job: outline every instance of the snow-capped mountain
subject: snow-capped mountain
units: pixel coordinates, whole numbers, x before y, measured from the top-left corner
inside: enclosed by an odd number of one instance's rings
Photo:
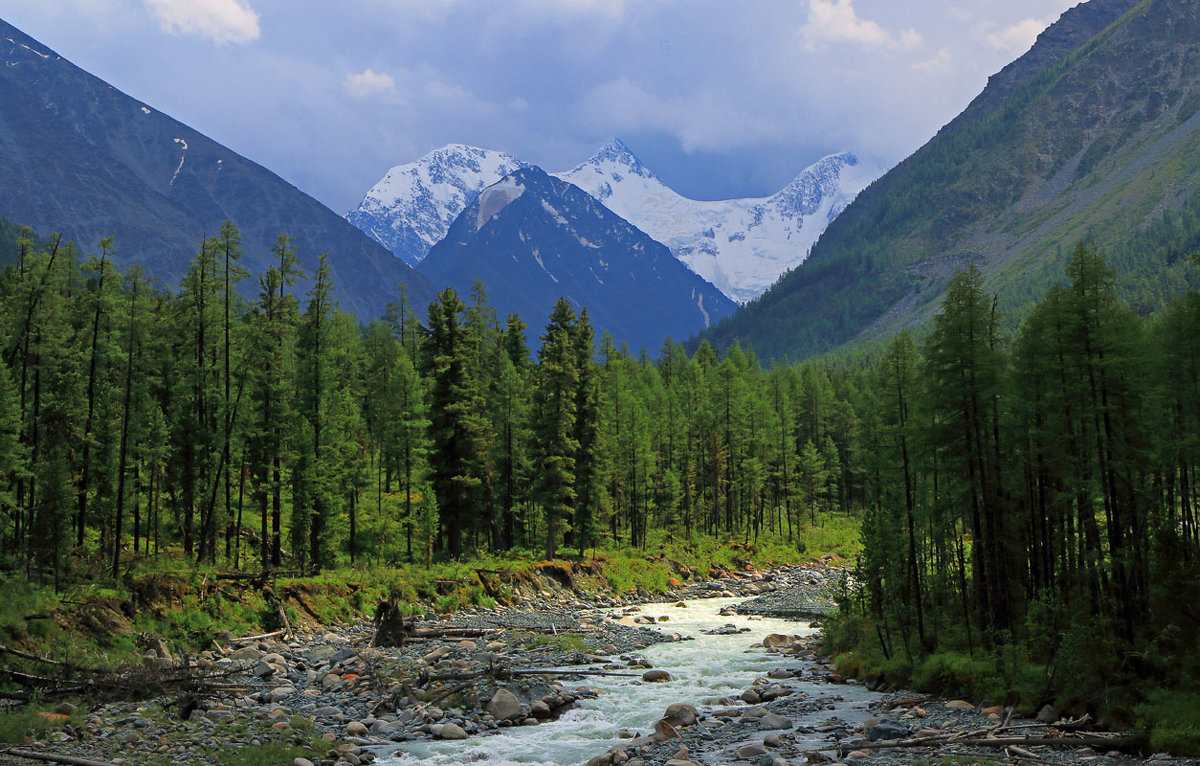
[[[882,168],[867,166],[851,153],[832,154],[799,173],[786,187],[770,197],[701,202],[681,196],[661,181],[618,139],[613,139],[585,162],[566,172],[551,174],[584,190],[613,212],[667,246],[677,258],[736,302],[746,302],[762,293],[785,272],[802,262],[827,225],[872,181],[882,173]],[[411,163],[394,167],[370,190],[358,208],[347,215],[348,220],[408,263],[417,264],[445,235],[455,217],[472,204],[481,190],[516,170],[530,165],[509,154],[452,143]]]
[[[487,188],[454,221],[444,239],[433,247],[417,269],[437,286],[450,285],[465,296],[476,279],[482,280],[500,317],[515,311],[528,325],[535,338],[546,322],[553,304],[562,295],[578,307],[586,307],[596,331],[610,330],[618,341],[656,352],[668,334],[676,340],[684,340],[733,312],[737,306],[715,287],[687,269],[662,245],[574,186],[529,165]]]
[[[668,247],[684,263],[735,301],[745,302],[761,294],[786,271],[802,262],[826,226],[872,181],[882,173],[882,168],[866,166],[852,153],[831,154],[801,172],[785,187],[771,197],[702,202],[681,196],[659,180],[619,139],[612,139],[591,158],[568,172],[555,174],[599,199],[605,206]]]
[[[444,237],[454,219],[473,202],[481,190],[527,164],[506,153],[457,144],[451,144],[434,151],[413,162],[393,167],[368,193],[356,209],[347,214],[346,219],[406,262],[415,265],[424,259],[430,248]]]

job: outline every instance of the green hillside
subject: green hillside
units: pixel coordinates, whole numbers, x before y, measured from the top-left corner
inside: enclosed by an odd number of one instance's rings
[[[806,261],[756,301],[709,332],[710,341],[722,348],[737,340],[770,359],[798,359],[848,343],[887,336],[903,327],[922,324],[933,312],[949,278],[969,262],[980,268],[1011,322],[1021,319],[1052,284],[1062,281],[1064,260],[1077,240],[1089,239],[1108,255],[1118,273],[1123,296],[1147,313],[1187,286],[1200,286],[1200,274],[1185,256],[1200,247],[1200,201],[1195,192],[1200,173],[1200,7],[1189,0],[1092,0],[1065,13],[1027,54],[996,75],[970,106],[927,144],[866,190],[829,228]]]

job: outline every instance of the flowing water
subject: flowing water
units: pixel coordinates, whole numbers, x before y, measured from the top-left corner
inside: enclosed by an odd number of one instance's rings
[[[670,703],[685,702],[701,707],[709,700],[739,695],[744,688],[773,668],[799,665],[798,661],[749,647],[771,633],[806,635],[816,632],[807,623],[767,618],[719,615],[720,609],[745,599],[688,600],[683,608],[661,603],[644,607],[644,614],[669,616],[669,621],[657,625],[662,630],[695,638],[690,641],[656,644],[639,653],[658,669],[668,670],[674,680],[663,683],[644,683],[637,677],[590,677],[561,681],[565,689],[583,685],[600,692],[597,699],[582,700],[558,720],[537,725],[499,729],[497,734],[456,741],[426,741],[405,743],[376,761],[381,766],[459,766],[463,764],[549,766],[581,763],[624,741],[617,734],[623,730],[647,735]],[[860,688],[820,686],[795,679],[783,682],[814,695],[837,695],[836,710],[816,713],[796,723],[814,727],[835,714],[844,722],[866,718],[865,703],[875,695]],[[706,635],[701,632],[729,624],[750,628],[749,632],[727,635]]]

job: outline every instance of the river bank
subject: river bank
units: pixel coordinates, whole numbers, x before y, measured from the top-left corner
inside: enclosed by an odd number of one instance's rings
[[[914,700],[915,694],[881,695],[841,681],[817,652],[819,641],[805,623],[769,622],[778,632],[763,635],[761,611],[808,615],[824,607],[846,574],[837,567],[805,566],[742,574],[679,588],[668,602],[656,602],[646,594],[584,594],[560,588],[532,595],[517,606],[470,610],[444,619],[430,616],[413,624],[414,637],[400,647],[372,647],[372,626],[361,623],[340,629],[228,642],[194,658],[199,666],[225,672],[240,685],[236,691],[65,711],[72,721],[52,737],[26,746],[116,764],[237,763],[237,755],[262,757],[242,763],[348,766],[373,762],[410,763],[443,757],[461,763],[465,747],[475,747],[470,761],[497,749],[506,731],[530,732],[529,738],[502,740],[533,752],[507,754],[506,761],[543,762],[537,742],[607,720],[587,717],[600,707],[638,706],[640,730],[602,732],[578,747],[595,749],[569,762],[659,764],[670,762],[780,764],[842,759],[846,763],[893,764],[973,753],[1005,762],[1131,764],[1145,760],[1076,748],[1019,756],[981,747],[872,749],[872,717],[894,722],[893,734],[952,737],[956,732],[998,731],[1001,713],[960,701]],[[720,677],[691,679],[675,664],[704,634],[720,635],[726,656],[707,658],[709,668],[737,668]],[[712,615],[690,616],[708,607]],[[1021,733],[1054,731],[1030,727]]]

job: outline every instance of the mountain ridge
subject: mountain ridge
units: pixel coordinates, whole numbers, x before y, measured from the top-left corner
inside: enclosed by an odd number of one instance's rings
[[[689,268],[739,303],[756,297],[788,269],[801,262],[821,231],[880,170],[864,165],[851,152],[830,155],[799,172],[786,186],[768,197],[707,201],[684,198],[660,180],[622,140],[613,138],[573,169],[550,174],[580,187],[616,213],[664,244]],[[417,265],[433,245],[446,235],[453,217],[463,210],[485,186],[513,170],[531,165],[508,153],[450,143],[414,161],[391,168],[346,218],[407,262]]]
[[[752,344],[765,359],[794,359],[828,351],[848,342],[867,341],[928,320],[950,276],[966,263],[977,263],[998,295],[1002,312],[1015,323],[1051,284],[1061,280],[1065,255],[1078,239],[1091,239],[1104,250],[1124,253],[1128,243],[1159,223],[1162,216],[1190,207],[1200,175],[1200,158],[1194,148],[1200,135],[1200,87],[1195,78],[1200,59],[1200,14],[1194,4],[1173,0],[1091,0],[1068,11],[1041,35],[1029,52],[992,78],[988,87],[923,147],[865,190],[822,235],[809,259],[735,317],[707,333],[714,345]],[[1118,259],[1118,274],[1131,274],[1127,294],[1150,311],[1195,276],[1176,266],[1177,249],[1159,251],[1160,268],[1172,270],[1173,287],[1124,255]],[[1150,296],[1131,280],[1157,279]]]
[[[517,312],[536,335],[548,317],[555,300],[562,295],[579,308],[586,306],[597,333],[610,330],[619,342],[656,351],[668,335],[681,341],[734,310],[733,302],[678,261],[667,248],[608,209],[584,191],[533,166],[519,169],[487,188],[456,218],[445,237],[431,249],[419,268],[435,284],[447,284],[466,295],[476,280],[483,280],[491,303],[501,314]]]
[[[57,230],[87,250],[110,234],[115,240],[114,260],[121,264],[136,262],[172,287],[179,281],[204,236],[215,234],[226,219],[236,222],[244,239],[243,266],[256,275],[272,265],[270,249],[280,233],[291,234],[303,265],[311,276],[320,252],[327,252],[339,304],[364,319],[380,315],[402,282],[415,300],[433,295],[425,280],[323,205],[265,168],[83,70],[8,23],[0,19],[0,101],[7,106],[0,114],[0,159],[5,169],[0,187],[0,214],[44,233]],[[248,293],[256,280],[242,282]]]

